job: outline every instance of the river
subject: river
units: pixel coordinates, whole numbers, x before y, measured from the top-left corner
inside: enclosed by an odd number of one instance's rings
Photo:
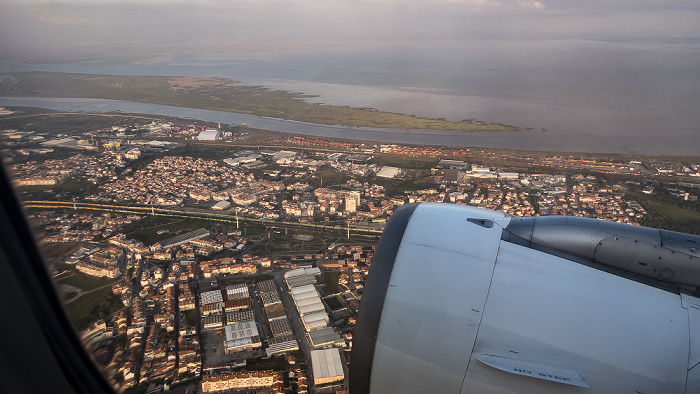
[[[474,119],[514,125],[523,128],[521,132],[464,133],[336,127],[258,118],[251,119],[230,113],[98,100],[51,100],[25,101],[0,97],[0,105],[20,103],[67,111],[121,111],[158,114],[232,123],[246,122],[252,126],[295,133],[400,143],[574,152],[624,153],[650,155],[697,155],[700,149],[700,43],[602,42],[579,40],[542,41],[474,41],[440,40],[408,43],[389,42],[370,46],[343,46],[302,50],[285,50],[206,54],[177,54],[138,64],[123,66],[97,66],[89,64],[47,64],[0,61],[0,70],[43,71],[130,75],[177,75],[226,77],[251,84],[315,95],[309,101],[335,105],[345,105],[450,120]]]
[[[498,132],[460,132],[435,130],[391,129],[312,124],[301,122],[220,111],[186,108],[138,102],[97,99],[75,98],[26,98],[0,97],[0,106],[23,106],[36,107],[68,112],[116,112],[150,114],[233,124],[247,123],[249,127],[299,134],[391,143],[399,143],[423,145],[438,145],[456,147],[496,148],[541,151],[554,151],[604,153],[625,153],[645,155],[697,155],[697,148],[700,144],[700,134],[690,133],[682,137],[684,141],[666,141],[660,146],[657,136],[623,135],[616,135],[603,138],[592,138],[588,135],[569,135],[538,131]],[[568,149],[550,149],[554,147],[568,147]]]

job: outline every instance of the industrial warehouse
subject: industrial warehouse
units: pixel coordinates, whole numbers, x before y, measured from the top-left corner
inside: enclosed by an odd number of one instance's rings
[[[226,354],[231,354],[231,353],[243,350],[261,347],[261,344],[256,323],[251,320],[225,326],[225,350]]]
[[[330,349],[316,350],[311,351],[311,363],[315,385],[319,385],[344,380],[344,373],[340,356],[340,350],[336,348],[328,348]]]
[[[345,342],[334,329],[329,326],[329,319],[325,307],[315,286],[316,280],[316,275],[321,272],[316,268],[302,268],[288,272],[285,275],[292,298],[301,318],[304,327],[306,331],[310,343],[313,348],[318,348],[329,345],[339,346],[343,346]]]

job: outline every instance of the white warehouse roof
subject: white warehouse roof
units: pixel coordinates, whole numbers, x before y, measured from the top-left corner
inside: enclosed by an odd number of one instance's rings
[[[388,166],[384,166],[376,175],[377,177],[388,178],[393,178],[397,176],[401,173],[401,169],[399,168]]]
[[[314,290],[310,291],[309,291],[292,295],[294,300],[297,304],[301,301],[307,299],[319,298],[320,300],[319,294]]]
[[[229,208],[231,205],[230,201],[222,200],[213,205],[212,208],[214,210],[223,210]]]
[[[255,321],[246,321],[238,323],[225,326],[225,333],[227,342],[232,341],[239,340],[245,338],[249,338],[260,335],[259,334]]]
[[[302,317],[303,322],[308,331],[313,329],[327,326],[328,322],[328,317],[324,311],[320,311],[318,312],[314,312],[309,314]]]
[[[209,129],[202,131],[198,136],[198,140],[218,140],[221,138],[221,134],[220,130],[214,129]]]
[[[286,272],[284,275],[285,278],[302,275],[308,274],[319,275],[320,273],[320,269],[316,267],[312,267],[314,268],[300,268]]]
[[[330,349],[316,350],[311,351],[311,362],[315,384],[321,384],[343,379],[344,377],[344,373],[338,348],[331,348]]]
[[[289,291],[294,295],[303,293],[311,291],[315,291],[315,286],[311,284],[307,285],[293,288]]]
[[[220,290],[210,290],[212,291],[203,292],[200,296],[202,305],[206,305],[223,302],[223,299],[222,294]]]
[[[307,297],[309,298],[297,299],[295,298],[296,303],[299,308],[304,306],[314,304],[318,302],[319,300],[314,297]]]
[[[314,302],[310,304],[302,306],[299,306],[298,308],[300,315],[304,316],[310,314],[314,312],[321,311],[325,314],[325,308],[322,302],[318,301],[319,302]]]

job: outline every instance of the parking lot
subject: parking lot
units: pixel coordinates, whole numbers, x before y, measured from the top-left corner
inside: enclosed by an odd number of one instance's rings
[[[265,356],[264,352],[258,349],[238,352],[235,352],[229,355],[225,355],[225,344],[224,346],[225,335],[222,328],[218,328],[214,329],[207,329],[203,331],[203,344],[202,348],[206,351],[205,366],[216,365],[241,360]],[[219,330],[223,331],[221,335],[216,334]]]

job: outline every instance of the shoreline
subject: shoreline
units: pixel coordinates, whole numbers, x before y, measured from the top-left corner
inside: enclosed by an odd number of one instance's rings
[[[525,130],[519,133],[507,132],[484,132],[454,133],[449,131],[366,128],[315,124],[254,116],[229,112],[195,109],[138,102],[100,99],[56,98],[32,98],[0,97],[0,106],[18,106],[42,108],[58,111],[77,113],[83,112],[96,113],[123,112],[129,114],[137,114],[163,116],[239,125],[245,123],[252,128],[302,135],[390,143],[470,148],[504,149],[538,152],[617,154],[625,154],[643,156],[671,156],[698,157],[696,146],[700,146],[700,135],[691,131],[680,136],[680,140],[672,141],[666,136],[625,135],[602,138],[579,134],[569,135],[553,132],[529,131]]]
[[[291,90],[269,88],[264,86],[244,84],[234,79],[221,77],[176,76],[82,74],[77,73],[9,71],[0,73],[12,76],[0,81],[0,94],[9,97],[52,98],[85,98],[123,100],[196,109],[222,111],[317,124],[336,125],[351,127],[364,127],[429,130],[453,130],[457,132],[484,131],[522,131],[519,127],[507,124],[470,119],[451,121],[444,118],[432,118],[354,106],[325,104],[310,101],[311,96]]]

